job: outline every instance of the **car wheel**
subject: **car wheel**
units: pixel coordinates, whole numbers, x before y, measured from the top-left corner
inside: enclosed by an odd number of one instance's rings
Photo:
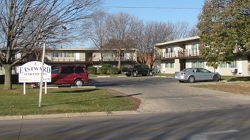
[[[133,77],[136,77],[137,75],[137,73],[135,72],[133,72]]]
[[[153,72],[151,71],[149,71],[149,76],[153,76]]]
[[[75,86],[83,86],[84,82],[80,79],[76,79],[74,83]]]
[[[35,83],[35,87],[40,87],[40,82],[36,82],[38,83]],[[44,83],[42,81],[42,87],[44,87]]]
[[[190,83],[194,83],[195,82],[195,78],[192,76],[191,75],[188,79],[189,84]]]
[[[214,75],[213,77],[213,81],[219,81],[219,79],[218,75]]]

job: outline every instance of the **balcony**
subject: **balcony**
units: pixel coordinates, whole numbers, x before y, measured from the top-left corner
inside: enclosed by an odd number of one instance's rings
[[[185,49],[187,50],[175,51],[170,52],[166,53],[163,53],[163,57],[161,58],[178,58],[187,57],[200,56],[200,51],[198,50]]]
[[[102,61],[98,58],[89,57],[85,59],[76,59],[73,57],[53,57],[49,59],[44,60],[47,62],[83,62],[90,61],[88,62]],[[120,59],[117,57],[103,57],[103,61],[117,61]],[[131,58],[129,59],[130,58],[121,57],[121,61],[136,61]]]

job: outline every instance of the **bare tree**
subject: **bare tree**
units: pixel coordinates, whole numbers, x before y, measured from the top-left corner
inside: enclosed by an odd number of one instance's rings
[[[174,24],[174,29],[173,38],[170,40],[174,40],[184,38],[189,37],[190,33],[189,35],[191,28],[191,27],[188,22],[181,21],[183,22],[178,22]]]
[[[200,32],[198,28],[195,26],[191,28],[189,32],[189,35],[187,36],[191,37],[198,36]]]
[[[125,50],[126,51],[128,49],[135,48],[135,45],[134,40],[136,37],[136,33],[138,29],[138,25],[141,24],[142,21],[141,21],[134,17],[126,13],[121,12],[121,13],[116,14],[112,14],[107,17],[106,21],[107,33],[109,41],[108,44],[105,45],[105,48],[111,50],[116,51],[116,55],[118,58],[118,68],[120,68],[121,64],[121,57]]]
[[[149,22],[143,27],[141,27],[141,32],[138,37],[137,43],[138,55],[137,53],[138,59],[138,61],[143,64],[145,64],[148,62],[150,62],[150,67],[152,67],[154,63],[155,60],[154,55],[154,44],[171,40],[174,32],[174,26],[171,22],[167,23],[159,22]]]
[[[91,25],[86,27],[91,27],[87,29],[88,38],[93,42],[95,48],[98,48],[100,51],[100,55],[101,63],[103,63],[103,58],[104,44],[108,43],[107,35],[107,31],[106,24],[105,22],[107,17],[106,13],[102,12],[100,12],[97,16],[93,18],[92,22],[90,22]]]
[[[4,89],[12,89],[11,76],[11,68],[34,51],[36,49],[41,46],[41,43],[45,42],[51,44],[63,42],[67,41],[67,37],[62,35],[65,29],[70,30],[66,27],[81,20],[88,19],[94,16],[100,9],[100,5],[103,0],[69,0],[65,1],[59,0],[2,0],[0,3],[0,34],[4,36],[1,37],[0,54],[0,64],[4,67],[5,71],[5,76]],[[15,57],[18,53],[22,55],[19,58]],[[69,30],[68,32],[68,34],[72,35]]]

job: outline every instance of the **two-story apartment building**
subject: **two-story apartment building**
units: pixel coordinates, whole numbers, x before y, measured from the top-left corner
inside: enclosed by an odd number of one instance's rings
[[[46,50],[45,60],[44,62],[48,65],[75,65],[94,66],[99,67],[103,64],[110,64],[117,67],[119,58],[116,53],[115,50],[107,50],[102,52],[102,60],[101,57],[101,53],[99,49],[89,48],[91,49],[85,48],[59,48],[57,49],[52,49]],[[121,66],[126,65],[132,65],[136,63],[137,61],[137,50],[135,49],[125,49],[127,50],[122,50],[121,61]],[[35,55],[22,60],[19,64],[12,68],[12,74],[17,73],[17,70],[18,66],[22,65],[27,62],[31,61],[35,61],[36,59]],[[2,66],[0,64],[0,75],[4,75],[4,70]],[[40,62],[40,59],[36,60]],[[15,56],[18,57],[19,55]],[[42,52],[41,50],[40,53]]]
[[[248,76],[250,75],[249,70],[250,66],[249,59],[247,56],[243,56],[240,58],[235,59],[235,61],[229,64],[225,62],[221,62],[221,63],[217,69],[215,69],[206,65],[206,61],[204,59],[200,58],[201,53],[200,52],[200,39],[197,35],[196,37],[185,38],[183,39],[166,42],[160,43],[155,44],[155,48],[157,56],[161,56],[157,59],[159,59],[161,63],[161,72],[164,73],[174,73],[183,69],[193,67],[202,67],[214,72],[218,72],[222,75],[231,75]]]

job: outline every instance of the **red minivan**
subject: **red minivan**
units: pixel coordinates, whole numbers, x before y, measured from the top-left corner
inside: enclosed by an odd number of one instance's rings
[[[51,83],[48,84],[52,84],[59,85],[65,84],[68,84],[78,86],[82,86],[89,83],[88,73],[86,67],[82,66],[51,66]],[[39,87],[39,83],[38,83],[35,85]]]

